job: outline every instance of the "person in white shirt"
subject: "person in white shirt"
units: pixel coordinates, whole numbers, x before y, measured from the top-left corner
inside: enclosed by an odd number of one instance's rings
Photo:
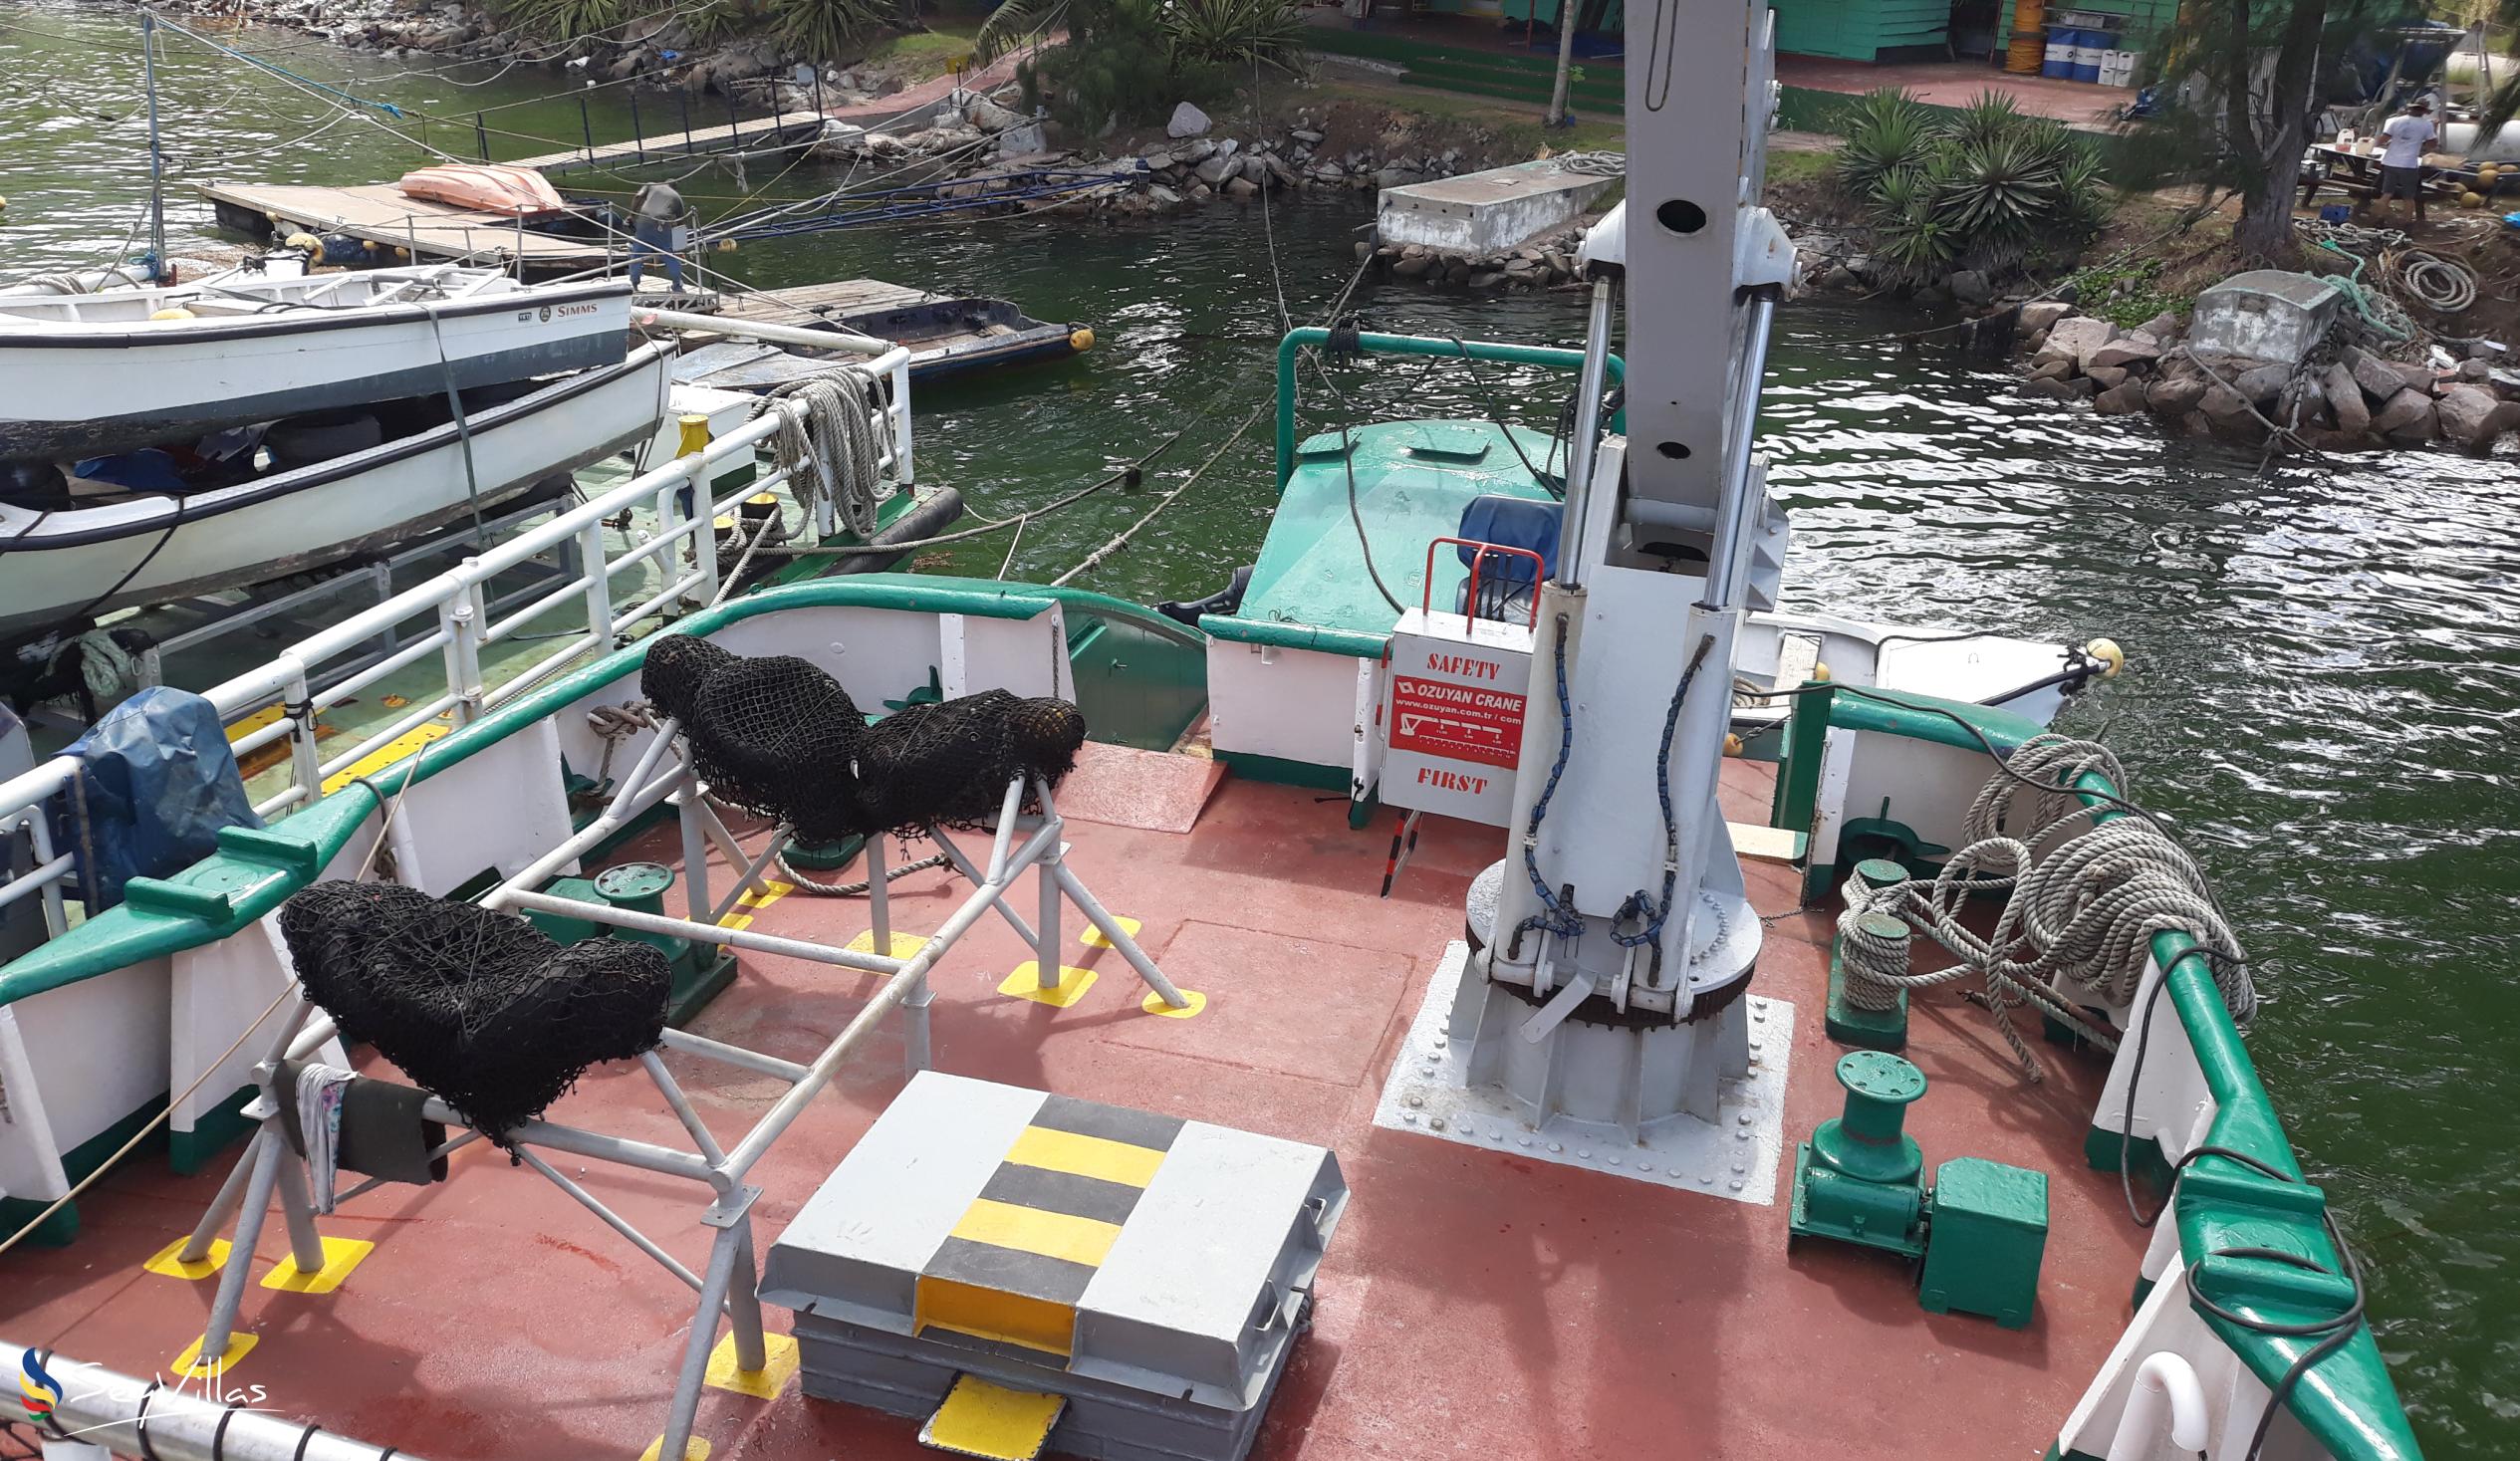
[[[2383,127],[2381,199],[2403,198],[2411,200],[2415,224],[2425,222],[2425,200],[2421,182],[2422,156],[2439,131],[2429,117],[2429,104],[2419,97],[2409,102],[2401,114],[2391,119]]]

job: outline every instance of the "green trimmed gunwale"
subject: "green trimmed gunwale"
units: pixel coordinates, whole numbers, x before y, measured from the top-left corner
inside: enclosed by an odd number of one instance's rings
[[[135,878],[127,885],[126,900],[0,968],[0,1006],[137,963],[216,942],[245,928],[317,878],[378,805],[378,794],[394,795],[406,781],[425,781],[640,667],[649,638],[542,684],[425,747],[417,755],[284,817],[266,829],[224,829],[216,853],[166,879]],[[1187,648],[1203,641],[1198,631],[1122,600],[1088,591],[898,574],[867,574],[760,591],[689,615],[670,631],[705,635],[757,615],[805,608],[860,608],[1025,620],[1061,603],[1082,615],[1123,621]]]

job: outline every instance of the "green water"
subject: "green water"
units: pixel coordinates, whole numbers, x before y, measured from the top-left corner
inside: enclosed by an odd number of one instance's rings
[[[2135,668],[2075,712],[2077,730],[2104,730],[2135,772],[2137,794],[2183,826],[2240,917],[2269,999],[2252,1044],[2316,1179],[2329,1186],[2369,1267],[2376,1327],[2434,1456],[2520,1452],[2520,1180],[2508,1124],[2520,1101],[2520,955],[2508,930],[2520,873],[2512,747],[2520,715],[2519,554],[2520,470],[2430,452],[2262,471],[2256,453],[2163,438],[2150,424],[2006,399],[2006,377],[1861,341],[1900,322],[1877,311],[1799,302],[1783,315],[1764,425],[1776,483],[1795,514],[1790,597],[1842,612],[2075,640],[2106,632],[2128,646]],[[1025,532],[1008,573],[1038,579],[1062,573],[1179,482],[1260,399],[1280,319],[1260,214],[1220,209],[1159,228],[1033,222],[823,235],[708,256],[743,280],[767,286],[861,276],[1017,299],[1035,316],[1091,325],[1102,344],[1084,360],[921,392],[920,478],[960,488],[976,514],[1000,517],[1113,469],[1189,428],[1134,495],[1117,487]],[[0,32],[0,277],[90,262],[120,247],[146,191],[133,27],[104,6],[1,5]],[[175,42],[163,62],[174,176],[362,183],[391,177],[424,154],[363,119],[342,120],[305,146],[254,156],[339,117],[311,97]],[[1266,418],[1087,586],[1141,600],[1205,594],[1256,552],[1270,506]],[[567,146],[582,127],[579,100],[531,101],[556,85],[544,72],[415,77],[398,65],[268,32],[234,41],[350,92],[454,116],[487,107],[502,155]],[[1525,371],[1407,367],[1342,382],[1365,414],[1505,414],[1544,428],[1564,388]],[[1360,300],[1381,329],[1573,345],[1582,322],[1566,298],[1440,296],[1410,287],[1367,291]],[[1274,215],[1287,305],[1313,321],[1349,275],[1364,209],[1353,201],[1283,207]],[[757,170],[742,182],[710,170],[684,185],[720,208],[758,187],[788,197],[829,185],[825,176]],[[932,566],[991,576],[1008,554],[1004,533],[962,546]],[[586,115],[599,140],[629,133],[628,109],[612,91],[594,93]],[[176,251],[207,227],[206,209],[179,203],[170,216]],[[468,151],[469,131],[437,122],[429,140]],[[652,131],[671,104],[642,102]]]

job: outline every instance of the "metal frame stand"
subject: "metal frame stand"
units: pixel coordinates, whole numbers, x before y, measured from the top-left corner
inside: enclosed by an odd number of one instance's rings
[[[809,1065],[666,1029],[661,1049],[786,1081],[790,1090],[730,1148],[719,1145],[656,1051],[640,1056],[640,1066],[693,1141],[689,1151],[538,1118],[501,1133],[482,1131],[434,1096],[424,1102],[425,1117],[462,1129],[433,1152],[439,1156],[494,1133],[515,1156],[699,1295],[658,1452],[665,1459],[684,1455],[721,1314],[732,1327],[738,1368],[758,1371],[767,1361],[750,1213],[761,1191],[744,1178],[884,1016],[901,1011],[907,1073],[927,1069],[931,1048],[929,970],[993,907],[1037,950],[1048,983],[1057,981],[1060,897],[1072,899],[1167,1005],[1182,1009],[1188,1002],[1065,863],[1062,822],[1047,784],[1035,783],[1043,814],[1021,817],[1022,778],[1007,786],[985,874],[937,829],[929,832],[974,890],[906,960],[889,956],[889,915],[880,851],[872,852],[871,910],[879,951],[871,952],[717,926],[716,919],[753,888],[792,834],[780,826],[758,855],[744,855],[687,766],[649,779],[675,736],[667,720],[598,827],[606,826],[667,781],[678,782],[689,918],[675,918],[533,892],[521,884],[542,881],[583,852],[584,833],[485,896],[484,906],[554,913],[637,932],[666,934],[887,976],[872,999]],[[278,1089],[283,1061],[306,1059],[338,1030],[300,996],[255,1072],[259,1095],[245,1112],[262,1124],[179,1253],[186,1263],[205,1259],[217,1234],[234,1217],[235,1237],[197,1353],[213,1359],[229,1347],[255,1249],[277,1194],[299,1272],[318,1272],[326,1263],[301,1159],[273,1122],[294,1093]],[[715,1232],[706,1269],[697,1275],[543,1156],[545,1150],[700,1182],[712,1195],[699,1220]],[[1016,877],[1030,866],[1040,871],[1042,916],[1038,929],[1028,926],[1005,899]],[[719,905],[709,899],[706,856],[713,840],[743,872]],[[345,1202],[381,1184],[373,1177],[340,1193]]]

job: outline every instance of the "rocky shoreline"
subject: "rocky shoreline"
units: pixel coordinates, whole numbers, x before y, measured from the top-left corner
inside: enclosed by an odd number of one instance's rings
[[[2064,401],[2088,401],[2099,414],[2149,413],[2182,433],[2260,446],[2276,439],[2314,452],[2355,452],[2440,443],[2483,454],[2520,427],[2520,372],[2497,365],[2489,348],[2447,365],[2394,361],[2357,345],[2331,342],[2295,366],[2190,350],[2178,320],[2165,315],[2129,330],[2052,301],[2014,305],[1993,320],[2007,323],[2028,364],[2023,392]]]

